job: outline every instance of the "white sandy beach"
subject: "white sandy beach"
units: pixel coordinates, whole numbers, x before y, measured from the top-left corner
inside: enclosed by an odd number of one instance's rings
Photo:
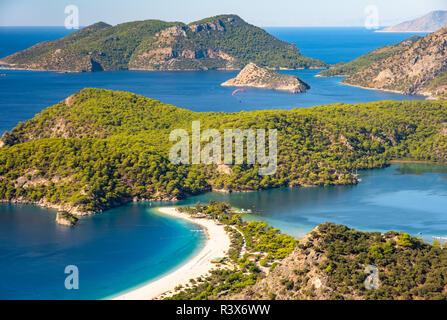
[[[202,250],[183,265],[161,278],[152,282],[146,284],[136,289],[132,290],[113,298],[115,300],[148,300],[155,299],[164,293],[174,290],[176,286],[190,284],[189,280],[195,278],[206,275],[212,269],[217,266],[211,263],[212,259],[218,257],[225,257],[230,247],[230,240],[229,236],[224,229],[224,226],[216,224],[213,220],[207,219],[194,219],[185,214],[181,213],[172,207],[166,207],[158,209],[161,213],[178,218],[184,219],[201,226],[205,230],[207,237],[206,243]]]

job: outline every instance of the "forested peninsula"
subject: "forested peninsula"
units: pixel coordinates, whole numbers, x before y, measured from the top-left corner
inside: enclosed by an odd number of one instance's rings
[[[445,300],[447,296],[446,290],[447,280],[447,244],[442,245],[436,241],[431,245],[406,233],[391,231],[385,233],[360,231],[332,223],[324,223],[319,225],[301,239],[295,239],[264,223],[255,221],[244,221],[240,215],[233,212],[228,204],[210,201],[209,205],[201,205],[179,209],[188,213],[205,212],[209,218],[225,225],[231,240],[231,247],[226,258],[209,275],[190,280],[190,286],[180,286],[177,292],[164,298],[174,300],[418,300]],[[373,281],[375,288],[366,286]],[[372,266],[375,273],[371,273]]]
[[[384,101],[349,105],[338,104],[288,110],[274,110],[228,113],[194,112],[131,93],[101,89],[85,89],[52,106],[47,108],[31,119],[20,124],[2,136],[0,154],[0,199],[4,202],[27,202],[56,208],[77,214],[96,213],[131,201],[161,199],[178,199],[211,190],[240,191],[290,186],[321,186],[358,183],[355,170],[384,167],[393,159],[420,160],[447,163],[447,101]],[[182,128],[190,132],[192,120],[200,121],[202,130],[212,128],[221,131],[225,129],[278,129],[278,166],[274,175],[258,175],[260,164],[219,166],[214,164],[176,165],[169,161],[169,151],[174,142],[169,142],[169,134],[174,129]]]

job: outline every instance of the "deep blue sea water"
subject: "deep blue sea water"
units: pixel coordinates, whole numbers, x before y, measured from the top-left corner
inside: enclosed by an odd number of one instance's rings
[[[299,108],[340,102],[354,103],[393,99],[394,100],[411,100],[424,98],[363,89],[340,84],[341,78],[324,78],[314,77],[319,70],[305,70],[281,71],[284,73],[297,75],[310,85],[311,89],[307,93],[296,94],[248,88],[246,93],[234,98],[231,94],[234,88],[220,87],[221,83],[235,76],[237,72],[232,71],[180,72],[149,72],[129,71],[64,74],[49,72],[0,70],[8,76],[0,78],[0,133],[15,126],[17,122],[27,120],[46,107],[57,103],[73,93],[86,87],[93,87],[129,91],[140,94],[171,104],[196,111],[218,111],[233,112],[242,110],[283,109]],[[369,51],[384,45],[398,42],[413,35],[411,34],[378,33],[362,28],[269,28],[268,30],[281,39],[295,43],[304,54],[332,63],[351,60]],[[0,27],[0,43],[7,43],[0,50],[0,57],[7,55],[43,40],[57,38],[69,32],[63,28],[20,28]]]
[[[28,205],[13,205],[1,204],[0,209],[0,299],[97,299],[104,298],[140,285],[145,282],[153,280],[184,262],[201,248],[206,236],[199,227],[186,221],[174,219],[155,213],[149,204],[131,204],[108,211],[103,214],[82,218],[76,228],[68,228],[55,224],[55,211]],[[67,265],[76,265],[79,270],[79,290],[66,290],[64,284],[65,277],[64,270]]]
[[[264,29],[281,40],[295,44],[303,55],[325,61],[326,63],[333,64],[341,62],[348,62],[377,48],[388,45],[397,43],[413,36],[423,36],[428,33],[381,33],[361,27],[302,27],[298,28],[294,27],[268,27]]]
[[[84,218],[76,228],[64,228],[54,224],[55,212],[33,206],[13,205],[0,205],[0,299],[51,298],[67,299],[74,298],[93,299],[104,298],[154,279],[183,262],[201,247],[205,236],[194,225],[155,214],[153,209],[158,204],[131,204],[91,217]],[[299,236],[325,220],[341,223],[364,230],[386,231],[392,229],[416,234],[422,231],[428,242],[433,235],[446,236],[447,223],[444,210],[447,206],[445,167],[419,165],[393,166],[386,169],[363,172],[360,185],[319,188],[288,188],[252,193],[228,194],[211,193],[188,199],[181,204],[194,203],[198,200],[205,202],[212,199],[229,201],[234,206],[253,209],[253,214],[245,218],[265,220],[286,232]],[[116,72],[65,74],[41,72],[2,70],[8,76],[0,78],[0,132],[11,129],[19,121],[28,119],[46,107],[85,87],[97,87],[132,91],[176,105],[198,111],[232,111],[274,108],[306,107],[337,102],[354,103],[387,99],[413,99],[418,98],[343,86],[338,78],[314,78],[316,70],[283,71],[287,73],[297,74],[313,87],[309,92],[299,95],[251,89],[239,101],[231,97],[231,88],[220,88],[220,83],[234,76],[236,72]],[[268,28],[272,33],[281,39],[295,43],[304,54],[333,63],[350,60],[375,48],[408,38],[412,34],[389,34],[373,33],[360,28]],[[57,38],[70,33],[62,28],[0,28],[0,57],[42,41]],[[75,291],[64,290],[64,267],[69,264],[78,265],[80,272],[80,289]]]

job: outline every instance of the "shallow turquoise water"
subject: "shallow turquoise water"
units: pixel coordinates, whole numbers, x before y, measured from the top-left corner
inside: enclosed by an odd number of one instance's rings
[[[157,204],[133,204],[82,219],[78,227],[70,229],[54,224],[55,212],[33,206],[0,205],[0,299],[92,299],[103,298],[129,289],[156,278],[183,262],[201,247],[205,236],[194,225],[150,213]],[[360,185],[319,188],[286,188],[252,193],[226,194],[210,193],[189,199],[177,204],[185,204],[212,199],[229,202],[234,206],[253,209],[253,214],[246,219],[265,220],[287,233],[300,236],[321,222],[330,221],[365,230],[387,231],[392,229],[417,234],[421,231],[428,242],[433,235],[444,237],[447,233],[447,180],[441,178],[447,176],[446,167],[418,165],[395,166],[386,169],[362,172],[363,181]],[[7,77],[0,77],[0,133],[31,117],[46,107],[85,87],[97,87],[133,91],[168,103],[198,111],[232,111],[262,109],[304,107],[338,102],[353,103],[391,99],[397,100],[421,98],[361,89],[342,85],[339,78],[315,78],[316,70],[282,71],[299,76],[313,87],[308,93],[296,95],[278,92],[249,89],[240,102],[231,96],[232,89],[220,87],[220,83],[234,76],[236,72],[215,71],[205,72],[117,72],[66,74],[5,70]],[[295,43],[304,54],[331,63],[350,60],[375,48],[408,38],[412,34],[374,34],[361,28],[275,28],[268,30],[281,39]],[[0,57],[25,48],[39,41],[54,39],[69,33],[64,29],[52,28],[0,28]],[[78,265],[80,272],[80,290],[70,291],[64,289],[64,267],[70,264]]]
[[[108,297],[155,279],[183,262],[202,246],[204,235],[197,226],[183,221],[174,220],[151,212],[157,206],[173,205],[175,203],[160,202],[151,204],[133,204],[107,211],[100,215],[84,218],[76,228],[65,228],[54,224],[54,211],[31,206],[0,205],[0,299],[21,299],[25,298],[42,299],[95,299]],[[252,209],[253,213],[244,219],[265,221],[286,233],[300,237],[319,224],[325,222],[335,222],[366,231],[385,231],[393,230],[407,232],[431,242],[433,236],[447,237],[447,166],[409,164],[405,165],[394,165],[388,168],[361,172],[362,182],[355,186],[318,187],[314,188],[283,188],[257,192],[225,194],[213,192],[189,198],[174,205],[194,204],[198,201],[205,202],[211,200],[226,201],[239,208]],[[80,272],[80,289],[76,291],[65,290],[63,269],[70,264],[78,265]]]
[[[354,186],[338,186],[307,188],[282,188],[250,193],[235,193],[231,194],[215,193],[210,193],[188,199],[188,203],[194,203],[198,201],[206,202],[210,199],[230,202],[233,206],[253,210],[252,214],[245,216],[249,220],[263,220],[289,234],[300,237],[312,229],[317,225],[326,222],[334,222],[367,231],[380,231],[385,232],[391,230],[407,232],[416,236],[421,236],[427,241],[431,242],[433,236],[447,237],[447,166],[420,164],[396,164],[387,168],[365,171],[360,173],[361,183]]]
[[[199,227],[194,224],[152,213],[149,204],[132,204],[111,210],[99,215],[83,218],[74,229],[55,225],[55,211],[28,205],[2,205],[0,207],[0,299],[98,299],[107,297],[140,285],[145,282],[156,279],[173,268],[185,262],[203,246],[205,235]],[[64,284],[65,277],[64,270],[67,265],[76,265],[79,270],[79,290],[66,290]]]

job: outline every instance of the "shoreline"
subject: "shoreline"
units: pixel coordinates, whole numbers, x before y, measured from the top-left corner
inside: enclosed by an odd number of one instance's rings
[[[183,219],[200,226],[204,230],[207,239],[203,248],[185,263],[162,277],[136,288],[109,298],[112,300],[153,300],[158,298],[165,293],[173,293],[174,289],[180,285],[184,286],[190,284],[190,279],[194,279],[206,275],[212,269],[216,268],[216,265],[211,263],[212,258],[222,257],[226,256],[231,244],[230,238],[225,229],[225,225],[218,225],[214,220],[206,219],[196,219],[192,218],[186,214],[180,212],[174,207],[161,207],[156,210],[161,213],[179,219]]]
[[[406,94],[400,91],[396,90],[386,89],[382,89],[366,87],[343,82],[344,81],[339,82],[344,85],[355,87],[367,90],[378,91],[380,91],[392,93],[409,96],[418,96],[426,98],[423,100],[437,100],[437,98],[427,93],[410,94]]]
[[[98,211],[82,211],[65,203],[63,204],[56,204],[48,202],[44,200],[35,201],[20,199],[0,199],[0,204],[21,205],[34,205],[43,208],[58,211],[66,211],[78,217],[97,215],[109,210],[137,202],[146,202],[159,201],[175,202],[180,201],[176,198],[172,199],[166,198],[161,199],[142,199],[125,201]],[[419,163],[441,165],[447,165],[447,163],[425,160],[408,160],[390,159],[385,165],[385,167],[393,164],[402,163]],[[270,188],[257,190],[238,190],[212,189],[201,193],[202,195],[211,192],[224,193],[228,194],[233,193],[248,193],[255,192],[278,189],[278,187],[274,187]],[[197,224],[199,219],[192,219],[181,213],[177,214],[167,213],[169,215],[184,219]],[[289,185],[284,187],[291,188],[314,188],[320,186],[316,185],[301,184],[299,185]],[[358,184],[358,182],[356,183],[342,184],[346,186],[354,186]],[[156,210],[161,211],[165,209],[169,209],[171,207],[161,207]],[[383,169],[384,167],[369,168],[373,170],[379,169]],[[186,197],[189,198],[190,194]]]
[[[40,69],[33,69],[22,67],[17,67],[11,64],[0,61],[0,70],[9,70],[26,71],[47,72],[51,72],[64,74],[77,73],[85,73],[122,71],[136,71],[159,72],[190,72],[205,71],[203,72],[212,71],[241,71],[243,68],[227,68],[205,69],[143,69],[131,68],[120,70],[113,70],[91,71],[80,71],[62,70]],[[324,70],[328,67],[311,67],[307,68],[301,67],[303,68],[288,68],[270,69],[277,71],[286,71],[309,70]]]
[[[433,95],[430,93],[426,92],[422,92],[415,94],[405,94],[404,92],[396,90],[388,89],[380,89],[376,88],[366,87],[359,85],[352,84],[341,81],[340,82],[341,84],[353,87],[361,88],[362,89],[375,91],[379,91],[398,94],[400,95],[411,96],[417,96],[422,97],[427,101],[434,101],[438,100],[438,97]],[[323,76],[318,74],[313,77],[332,78],[345,78],[349,76],[350,75],[343,75]]]
[[[390,164],[408,163],[430,164],[436,164],[436,163],[428,161],[420,160],[400,160],[397,159],[393,160],[389,160]]]

